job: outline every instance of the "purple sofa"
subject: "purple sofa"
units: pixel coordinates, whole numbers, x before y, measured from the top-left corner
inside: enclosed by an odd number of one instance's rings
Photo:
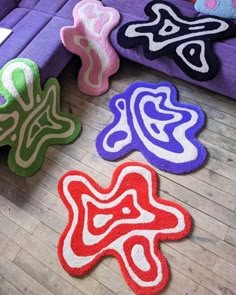
[[[80,0],[0,0],[0,27],[5,28],[12,29],[13,31],[12,35],[0,46],[0,68],[7,62],[15,57],[28,58],[37,63],[41,71],[41,79],[43,83],[50,77],[57,77],[64,67],[69,61],[73,55],[67,51],[61,43],[60,34],[60,29],[64,26],[72,25],[73,21],[72,12],[73,8]]]
[[[221,62],[221,68],[219,73],[214,79],[204,82],[193,80],[184,74],[181,69],[178,68],[173,60],[164,56],[157,59],[151,60],[146,59],[143,55],[142,48],[126,49],[120,47],[117,41],[117,33],[120,27],[124,24],[131,21],[139,20],[143,21],[148,19],[144,12],[144,8],[151,0],[135,0],[131,1],[123,0],[103,0],[103,4],[116,8],[122,14],[122,20],[119,26],[113,32],[111,38],[112,44],[120,55],[128,59],[132,60],[163,72],[173,77],[180,78],[222,94],[236,99],[236,37],[222,42],[215,43],[214,48]],[[177,6],[185,16],[197,16],[198,14],[194,9],[193,5],[190,1],[184,0],[165,0]]]

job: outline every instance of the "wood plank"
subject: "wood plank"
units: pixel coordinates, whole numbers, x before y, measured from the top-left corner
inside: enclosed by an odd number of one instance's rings
[[[52,179],[52,185],[51,189],[55,192],[57,192],[57,183],[60,178],[69,170],[81,170],[95,178],[101,185],[103,184],[105,185],[108,181],[107,177],[106,177],[100,173],[96,172],[93,168],[92,170],[89,166],[83,164],[83,163],[69,157],[59,151],[55,152],[55,154],[58,155],[53,158],[51,156],[51,160],[47,159],[45,161],[43,165],[42,169],[46,174],[46,172],[50,174]]]
[[[218,134],[233,140],[236,141],[236,128],[231,127],[231,125],[226,125],[215,120],[211,119],[208,118],[207,121],[206,128],[211,131]]]
[[[33,232],[39,223],[40,222],[22,209],[16,206],[16,205],[9,201],[7,199],[0,195],[0,212],[7,217],[16,223],[20,226],[21,226],[26,230],[31,233]],[[10,192],[13,193],[13,192],[14,191]]]
[[[236,289],[236,266],[226,261],[221,258],[218,257],[217,260],[216,264],[214,268],[214,272],[218,274],[224,278],[226,280],[230,282],[235,285],[235,291]]]
[[[208,162],[206,163],[206,167],[211,170],[225,177],[230,179],[231,180],[235,183],[236,181],[236,168],[231,166],[232,165],[226,165],[228,164],[219,161],[213,158],[209,158]]]
[[[113,295],[116,293],[114,293],[109,289],[100,283],[96,290],[94,291],[94,295]]]
[[[33,182],[31,178],[23,178],[18,176],[11,172],[7,166],[3,165],[0,164],[1,174],[0,179],[4,179],[9,184],[10,183],[19,190],[27,195],[27,199],[28,199],[30,203],[34,201],[37,201],[37,205],[40,209],[42,205],[44,209],[46,206],[49,210],[49,208],[53,211],[60,215],[65,216],[66,211],[64,206],[58,197],[58,195],[52,193],[47,190],[39,184],[38,185],[34,182]]]
[[[6,280],[10,283],[21,292],[26,295],[53,295],[53,293],[52,293],[45,288],[40,284],[38,283],[22,270],[17,266],[9,260],[3,256],[0,256],[0,275]]]
[[[221,190],[214,187],[209,184],[194,177],[190,175],[174,175],[158,170],[157,169],[158,174],[163,176],[168,179],[196,193],[200,196],[200,195],[209,200],[231,210],[231,211],[235,211],[236,209],[236,198],[226,193]],[[205,202],[205,200],[201,198],[202,201]]]
[[[12,285],[6,280],[1,276],[0,277],[0,294],[3,295],[20,295],[24,294],[19,291]]]
[[[58,145],[54,147],[56,148],[51,148],[47,150],[46,154],[48,155],[49,154],[48,158],[50,159],[50,151],[53,150],[55,152],[55,149],[57,150],[61,151],[62,152],[66,155],[72,158],[79,160],[83,159],[82,158],[86,153],[86,151],[79,146],[77,140],[76,142],[66,145]]]
[[[18,245],[14,242],[10,240],[0,233],[0,254],[6,257],[7,258],[11,261],[13,261],[15,257],[20,250],[20,246]]]
[[[32,256],[38,260],[60,276],[64,279],[69,283],[81,291],[82,293],[92,295],[95,291],[99,284],[100,283],[90,276],[86,276],[86,281],[85,279],[77,278],[70,276],[62,267],[57,256],[57,255],[56,251],[54,251],[34,237],[32,236],[31,235],[25,244],[22,248],[26,251]]]
[[[60,294],[81,295],[85,293],[83,293],[70,284],[42,263],[40,262],[25,251],[21,250],[18,254],[14,260],[14,263],[26,273],[39,283],[39,284],[43,286],[55,295]]]
[[[236,216],[235,212],[233,212],[213,202],[201,197],[201,196],[191,191],[190,191],[176,183],[172,182],[168,179],[164,177],[161,179],[161,183],[162,187],[166,187],[167,188],[166,192],[170,195],[171,195],[185,203],[203,212],[225,224],[234,228],[236,228]]]
[[[37,227],[33,234],[34,237],[40,241],[45,244],[52,249],[56,251],[58,243],[59,237],[60,236],[59,234],[50,228],[47,225],[40,223]],[[66,222],[64,226],[65,228],[66,224]],[[61,230],[61,232],[60,234],[63,232]]]
[[[185,205],[185,207],[192,216],[194,221],[194,229],[189,237],[192,241],[215,254],[236,265],[236,248],[222,240],[226,236],[227,228],[222,228],[223,232],[221,232],[220,223],[218,229],[218,235],[217,232],[217,227],[212,230],[211,226],[211,222],[207,220],[204,220],[204,214],[199,220],[205,224],[202,226],[195,221],[198,220],[198,216],[199,211],[195,211],[190,207]],[[180,205],[184,204],[174,198],[161,193],[161,197],[165,199],[179,203]],[[213,230],[216,231],[213,235]],[[204,225],[208,224],[208,227]],[[204,226],[206,228],[203,230]]]
[[[192,173],[192,175],[196,178],[202,180],[202,181],[212,185],[213,186],[221,190],[223,189],[225,192],[235,197],[236,197],[236,195],[235,182],[225,177],[220,175],[213,171],[208,169],[200,169],[202,170]]]
[[[190,239],[196,243],[207,249],[219,257],[221,257],[225,260],[235,265],[236,267],[236,247],[235,247],[207,232],[198,227],[194,227],[194,231],[190,234]]]
[[[228,126],[229,128],[227,132],[228,132],[232,131],[233,138],[231,136],[226,136],[230,138],[234,139],[235,138],[236,120],[236,116],[223,112],[224,111],[214,109],[212,106],[210,107],[202,103],[196,102],[196,100],[194,100],[183,95],[181,95],[181,101],[185,102],[186,103],[197,105],[201,108],[202,108],[205,113],[207,117],[207,128],[211,127],[215,130],[211,130],[213,131],[216,130],[218,134],[221,134],[219,128],[223,128],[226,130]]]
[[[55,166],[53,162],[46,159],[48,158],[45,157],[43,165],[41,170],[31,177],[32,181],[39,185],[43,186],[46,189],[50,192],[56,195],[58,194],[57,187],[58,180],[65,172],[66,170],[61,167],[53,167]],[[57,180],[54,176],[49,173],[54,172],[55,174],[55,170],[58,176],[58,178]],[[47,171],[48,173],[44,172]]]
[[[203,140],[210,143],[214,145],[214,144],[223,149],[227,151],[235,154],[236,152],[235,140],[232,139],[221,135],[211,131],[207,129],[203,129],[205,130],[201,132],[198,138],[201,140]]]
[[[83,122],[95,127],[96,129],[101,130],[105,127],[105,126],[110,120],[112,116],[112,114],[108,111],[94,105],[94,104],[90,103],[87,101],[82,99],[78,99],[75,95],[69,94],[64,97],[63,96],[62,106],[62,110],[68,112],[72,113],[78,117]]]
[[[91,276],[104,285],[109,287],[114,293],[119,294],[129,295],[134,294],[130,289],[128,289],[123,277],[122,277],[102,263],[101,263],[90,272]]]
[[[84,133],[83,131],[82,136],[83,136],[94,141],[95,141],[96,138],[100,132],[100,131],[87,124],[84,123],[83,125],[83,129]],[[80,145],[83,141],[80,141],[82,142],[79,142]]]
[[[207,289],[205,289],[203,295],[212,295],[216,293],[213,293]]]
[[[209,270],[213,270],[215,266],[217,260],[217,256],[211,252],[197,244],[187,238],[183,240],[169,243],[170,247],[174,249],[185,256],[194,261],[200,265],[204,266],[205,268]]]
[[[200,141],[205,145],[205,146],[210,156],[215,159],[225,163],[234,167],[236,167],[236,155],[233,153],[223,149],[218,146],[215,145],[203,140]]]
[[[14,241],[17,245],[22,246],[31,234],[21,227],[5,216],[0,213],[0,233],[1,233],[7,238],[10,240]]]
[[[8,242],[8,240],[4,235],[0,233],[0,254],[2,254],[2,253],[5,249]]]
[[[225,238],[225,241],[236,247],[236,230],[233,229],[229,227],[228,231]]]
[[[87,134],[84,133],[81,137],[81,142],[79,143],[82,148],[88,152],[94,155],[97,155],[96,145],[95,144],[95,140],[93,139],[91,139],[86,136]],[[90,130],[92,129],[90,126]],[[84,155],[85,156],[87,153]]]
[[[177,270],[181,273],[212,292],[218,295],[222,295],[222,290],[226,290],[224,294],[230,294],[235,295],[235,286],[215,273],[210,271],[196,263],[191,260],[183,255],[177,252],[167,245],[163,243],[162,248],[164,253],[167,258],[169,263],[171,267]]]
[[[30,204],[28,201],[27,196],[23,193],[17,190],[18,191],[9,192],[6,194],[5,199],[10,201],[13,204],[18,207],[23,209],[28,214],[36,219],[37,219],[37,223],[36,227],[34,227],[33,231],[35,230],[38,225],[39,225],[40,221],[47,224],[53,229],[59,233],[64,229],[64,226],[66,221],[66,217],[67,216],[63,217],[57,214],[41,204],[39,208],[38,203],[38,202],[32,199]]]
[[[170,283],[166,288],[166,290],[162,293],[167,294],[184,294],[189,294],[200,295],[204,294],[205,288],[201,286],[202,285],[196,283],[192,280],[186,276],[179,272],[173,267],[171,269],[171,278]],[[111,259],[110,261],[109,268],[113,270],[118,273],[119,273],[119,265],[116,259]],[[171,289],[173,292],[175,293],[171,293]]]

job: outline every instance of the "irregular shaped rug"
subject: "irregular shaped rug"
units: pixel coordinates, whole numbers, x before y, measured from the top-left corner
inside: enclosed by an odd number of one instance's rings
[[[114,115],[114,120],[97,136],[96,145],[99,155],[105,159],[110,160],[120,159],[132,150],[137,150],[141,152],[150,163],[159,169],[169,172],[179,174],[186,173],[195,170],[204,163],[206,156],[206,151],[204,147],[195,137],[198,132],[203,126],[205,122],[205,117],[203,111],[198,107],[177,102],[177,93],[175,88],[171,83],[165,82],[158,84],[154,84],[142,82],[138,82],[133,84],[124,92],[113,97],[110,102],[110,109]]]
[[[120,17],[119,12],[113,8],[104,7],[98,0],[83,0],[76,5],[73,11],[74,23],[74,27],[64,27],[61,31],[61,38],[64,45],[68,50],[80,56],[82,61],[82,66],[79,72],[78,79],[78,86],[81,91],[88,95],[100,95],[107,91],[109,87],[109,77],[117,72],[119,68],[120,62],[119,58],[115,50],[111,45],[109,39],[109,35],[113,28],[119,23]]]
[[[158,180],[155,171],[147,165],[136,163],[126,163],[115,169],[110,188],[102,188],[96,182],[83,172],[73,171],[69,172],[63,176],[58,185],[59,193],[69,213],[69,221],[59,241],[58,254],[61,262],[66,271],[73,275],[81,276],[89,272],[103,257],[108,255],[116,257],[120,265],[121,270],[127,283],[136,293],[145,295],[156,294],[162,290],[168,282],[170,274],[167,261],[161,252],[159,245],[161,240],[178,240],[187,236],[191,228],[191,217],[180,205],[158,198],[157,194],[158,186]]]
[[[43,90],[41,89],[39,72],[38,67],[33,61],[26,59],[14,59],[5,65],[0,71],[0,93],[5,99],[5,103],[0,106],[0,146],[8,145],[11,147],[8,159],[8,164],[11,170],[17,174],[23,176],[31,176],[41,167],[47,147],[53,144],[66,144],[71,142],[79,135],[81,128],[79,120],[72,115],[60,112],[60,87],[58,81],[54,78],[49,79],[46,83]]]
[[[204,81],[209,80],[215,77],[219,69],[220,65],[218,58],[215,54],[212,45],[214,41],[221,40],[236,36],[236,23],[215,17],[203,16],[190,18],[183,16],[179,10],[172,4],[160,0],[156,0],[149,3],[145,8],[145,12],[149,18],[147,21],[134,21],[126,24],[121,27],[118,33],[118,43],[123,47],[127,49],[142,46],[146,59],[154,59],[164,55],[170,56],[186,75],[191,78],[200,81]]]

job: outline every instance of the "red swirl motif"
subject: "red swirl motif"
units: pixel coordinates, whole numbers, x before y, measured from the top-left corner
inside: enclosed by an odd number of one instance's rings
[[[60,260],[66,271],[73,275],[84,275],[90,270],[106,255],[112,255],[118,259],[124,277],[131,288],[138,294],[157,294],[165,287],[169,279],[169,271],[168,264],[159,247],[160,240],[178,240],[187,236],[191,228],[191,217],[182,207],[177,204],[158,198],[156,194],[158,184],[156,172],[147,165],[136,163],[126,163],[117,168],[113,176],[112,182],[109,188],[101,188],[96,182],[83,172],[72,171],[63,176],[59,183],[59,193],[69,212],[69,221],[59,241],[58,252]]]

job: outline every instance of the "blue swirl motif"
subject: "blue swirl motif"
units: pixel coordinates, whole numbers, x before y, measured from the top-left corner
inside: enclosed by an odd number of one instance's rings
[[[206,156],[206,151],[203,145],[197,140],[195,136],[204,125],[205,121],[205,116],[202,110],[198,107],[180,103],[176,100],[177,94],[175,87],[171,83],[165,82],[155,84],[138,82],[131,85],[124,93],[114,96],[110,102],[110,108],[114,115],[114,119],[112,123],[105,127],[103,131],[98,135],[96,142],[97,151],[102,158],[109,160],[115,160],[124,156],[132,150],[139,150],[151,164],[161,170],[177,174],[183,174],[195,170],[204,163]]]

